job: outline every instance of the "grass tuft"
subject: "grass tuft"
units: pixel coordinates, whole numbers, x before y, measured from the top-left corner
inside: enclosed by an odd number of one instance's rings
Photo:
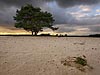
[[[76,62],[78,64],[83,65],[81,66],[86,66],[87,64],[87,60],[80,57],[76,57],[75,63]]]

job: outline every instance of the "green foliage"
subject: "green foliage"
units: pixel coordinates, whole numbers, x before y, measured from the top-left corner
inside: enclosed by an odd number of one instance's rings
[[[29,5],[23,6],[22,5],[21,9],[16,11],[16,16],[14,16],[14,20],[16,20],[15,27],[18,28],[22,28],[28,31],[31,31],[32,33],[35,32],[36,34],[36,36],[39,31],[43,31],[43,27],[48,27],[52,29],[53,30],[57,30],[57,28],[54,28],[52,27],[54,20],[51,13],[41,11],[41,9],[40,8],[36,8],[31,5],[27,4]]]
[[[86,66],[87,64],[87,60],[80,57],[76,57],[75,63],[76,62],[78,64],[83,65],[81,66]]]

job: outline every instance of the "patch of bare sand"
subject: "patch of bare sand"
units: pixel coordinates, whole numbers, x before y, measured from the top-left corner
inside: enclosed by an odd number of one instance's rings
[[[100,73],[100,38],[93,38],[75,37],[18,37],[4,36],[0,36],[0,75],[99,75]],[[90,65],[93,67],[93,70],[88,70],[85,72],[80,71],[77,67],[72,65],[73,66],[66,66],[62,65],[61,61],[69,57],[75,57],[80,56],[84,55],[85,55],[88,63]]]

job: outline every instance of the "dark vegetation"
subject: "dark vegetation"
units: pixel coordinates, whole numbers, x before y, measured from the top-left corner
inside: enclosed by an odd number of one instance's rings
[[[55,34],[57,35],[45,34],[41,34],[36,36],[43,36],[56,37],[98,37],[99,39],[100,35],[99,34],[95,35],[90,35],[84,36],[80,35],[82,36],[72,35],[66,35],[68,34],[63,35],[59,34],[61,35]],[[0,35],[1,36],[32,36],[32,35],[28,34],[17,34],[19,35],[15,34],[7,34],[5,35]],[[35,36],[34,34],[33,37],[34,36]]]
[[[38,36],[52,36],[49,34],[41,34]]]
[[[87,70],[90,71],[94,68],[93,67],[89,65],[86,59],[86,56],[83,55],[83,57],[69,57],[62,60],[61,59],[61,64],[63,64],[65,66],[74,67],[79,70],[83,72],[86,72]]]
[[[86,66],[87,64],[87,60],[83,58],[79,57],[78,58],[77,56],[75,61],[78,65],[79,64],[83,66]]]
[[[100,34],[91,34],[93,35],[89,35],[89,37],[100,37]]]

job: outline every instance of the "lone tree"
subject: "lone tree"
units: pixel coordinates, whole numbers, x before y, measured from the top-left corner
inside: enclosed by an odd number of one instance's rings
[[[58,28],[51,27],[53,26],[53,24],[54,20],[51,13],[46,12],[48,11],[44,12],[40,10],[42,9],[38,8],[36,8],[31,5],[27,4],[29,5],[24,6],[23,5],[19,11],[17,8],[16,15],[15,17],[14,15],[14,20],[16,20],[15,27],[18,28],[22,28],[26,30],[27,31],[31,31],[33,36],[33,33],[35,33],[36,36],[39,31],[43,31],[43,27],[47,27],[53,30],[57,30]]]

